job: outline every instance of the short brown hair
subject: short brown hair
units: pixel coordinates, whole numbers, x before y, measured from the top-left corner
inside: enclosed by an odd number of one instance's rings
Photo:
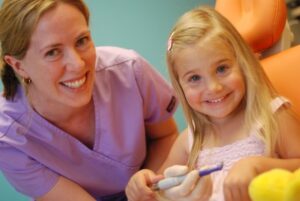
[[[13,56],[18,59],[22,59],[25,55],[29,46],[30,40],[33,33],[39,20],[44,13],[56,7],[58,3],[63,3],[71,5],[77,8],[84,16],[88,24],[89,22],[89,11],[85,3],[81,0],[4,0],[0,10],[0,28],[1,58],[0,62],[1,78],[4,87],[4,91],[3,96],[7,99],[13,99],[20,81],[19,80],[11,66],[8,65],[4,60],[4,55],[9,55]]]

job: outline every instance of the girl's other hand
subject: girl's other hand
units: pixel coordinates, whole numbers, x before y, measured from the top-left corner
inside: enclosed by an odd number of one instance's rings
[[[261,157],[247,157],[249,158],[242,159],[235,164],[229,171],[224,181],[224,196],[226,201],[235,201],[240,200],[247,201],[251,201],[251,200],[248,193],[248,188],[250,183],[253,178],[259,174],[258,169],[258,165],[261,165]]]
[[[147,169],[143,169],[134,174],[129,181],[125,190],[128,201],[156,201],[156,193],[152,191],[151,186],[158,181],[164,177],[161,175],[157,175],[152,171]]]

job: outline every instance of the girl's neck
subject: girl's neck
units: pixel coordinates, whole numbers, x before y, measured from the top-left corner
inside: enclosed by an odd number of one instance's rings
[[[227,117],[225,118],[212,121],[212,130],[208,131],[207,136],[205,141],[208,146],[209,147],[222,146],[233,143],[234,142],[243,139],[248,136],[248,133],[245,126],[245,111],[242,106],[241,108],[240,108],[233,113]]]
[[[240,123],[240,122],[244,122],[245,116],[245,105],[243,100],[242,103],[233,111],[230,114],[223,118],[213,118],[215,119],[210,118],[211,124],[212,122],[213,127],[219,128],[221,129],[231,124]]]

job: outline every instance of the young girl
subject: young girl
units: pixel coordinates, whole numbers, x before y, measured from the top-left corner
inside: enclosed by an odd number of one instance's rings
[[[213,9],[205,7],[199,7],[188,12],[181,17],[173,29],[168,44],[167,59],[169,71],[172,83],[177,92],[182,104],[187,121],[189,127],[179,136],[161,170],[175,164],[187,165],[191,169],[198,169],[203,166],[210,165],[223,162],[224,166],[222,170],[200,179],[193,177],[196,171],[191,171],[185,181],[180,185],[164,191],[162,195],[171,200],[208,200],[215,201],[249,201],[248,186],[250,182],[256,175],[273,168],[285,168],[292,171],[300,167],[300,123],[290,111],[288,101],[276,93],[269,82],[258,60],[233,26],[222,16]],[[143,194],[149,197],[154,195],[147,186],[157,178],[153,173],[147,170],[142,170],[131,178],[126,191],[130,201],[141,198]],[[174,176],[186,173],[182,166],[172,166],[165,171],[165,177]]]

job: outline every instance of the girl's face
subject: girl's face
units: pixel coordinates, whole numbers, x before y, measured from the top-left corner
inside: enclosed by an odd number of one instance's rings
[[[14,63],[14,68],[21,77],[29,77],[32,81],[28,87],[28,93],[29,99],[39,106],[47,104],[50,108],[52,104],[73,107],[80,107],[87,104],[91,99],[95,70],[95,49],[88,26],[83,14],[73,6],[61,2],[57,7],[45,13],[40,19],[32,35],[29,48],[24,58]]]
[[[177,56],[175,62],[175,68],[178,74],[180,84],[183,90],[189,105],[198,112],[208,116],[213,122],[224,119],[239,111],[240,106],[245,95],[245,84],[243,76],[239,67],[232,53],[224,43],[220,42],[206,42],[202,44],[197,43],[196,45],[190,46],[182,50],[176,54]]]

